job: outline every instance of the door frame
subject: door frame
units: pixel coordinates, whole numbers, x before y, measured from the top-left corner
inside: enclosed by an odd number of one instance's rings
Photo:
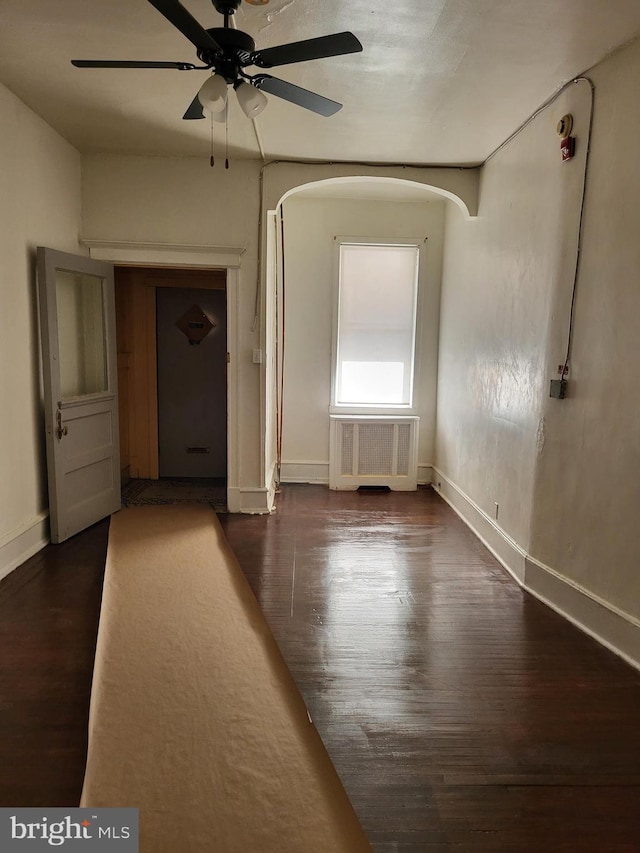
[[[239,484],[239,458],[238,435],[239,428],[238,379],[239,295],[241,257],[246,249],[239,247],[219,247],[195,245],[180,245],[92,240],[83,240],[84,245],[88,246],[92,258],[123,266],[138,266],[148,268],[218,270],[226,270],[227,322],[227,350],[229,354],[227,369],[227,506],[229,512],[241,512],[241,496]]]

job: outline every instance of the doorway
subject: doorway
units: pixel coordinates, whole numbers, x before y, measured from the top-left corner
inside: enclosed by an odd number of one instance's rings
[[[116,266],[115,274],[122,481],[157,481],[163,477],[189,478],[193,487],[195,478],[211,480],[214,467],[218,490],[224,493],[228,469],[227,364],[228,358],[226,270],[176,269]],[[213,425],[198,432],[196,428],[203,410],[208,408],[213,416]],[[175,370],[163,355],[175,345],[179,365]],[[190,403],[183,393],[183,385],[192,384]],[[182,442],[182,460],[176,457],[176,442]],[[202,365],[212,360],[214,377]],[[190,344],[189,335],[201,338],[199,343]],[[161,455],[161,431],[165,445]],[[187,362],[180,361],[186,350]],[[198,316],[189,311],[200,308]],[[202,334],[205,326],[210,326],[206,335]]]

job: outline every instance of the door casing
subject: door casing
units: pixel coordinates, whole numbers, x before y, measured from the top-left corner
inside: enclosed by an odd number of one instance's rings
[[[227,314],[227,348],[229,355],[227,374],[227,506],[229,512],[263,511],[254,506],[254,489],[240,489],[239,478],[239,383],[238,379],[239,301],[240,269],[245,247],[195,245],[103,240],[85,238],[82,243],[88,247],[92,258],[108,261],[117,265],[142,266],[155,269],[206,270],[226,270]]]

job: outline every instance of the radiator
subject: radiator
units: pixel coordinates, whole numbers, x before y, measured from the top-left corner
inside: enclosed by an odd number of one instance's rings
[[[361,486],[387,486],[393,490],[415,490],[417,486],[417,454],[419,417],[415,416],[364,416],[330,415],[330,488],[338,490],[356,489]]]

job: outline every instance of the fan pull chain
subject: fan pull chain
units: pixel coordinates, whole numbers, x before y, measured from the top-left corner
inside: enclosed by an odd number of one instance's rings
[[[215,164],[215,159],[213,155],[213,113],[211,113],[211,157],[209,161],[210,166],[213,167]]]
[[[228,105],[225,112],[225,169],[229,170],[228,146]]]

